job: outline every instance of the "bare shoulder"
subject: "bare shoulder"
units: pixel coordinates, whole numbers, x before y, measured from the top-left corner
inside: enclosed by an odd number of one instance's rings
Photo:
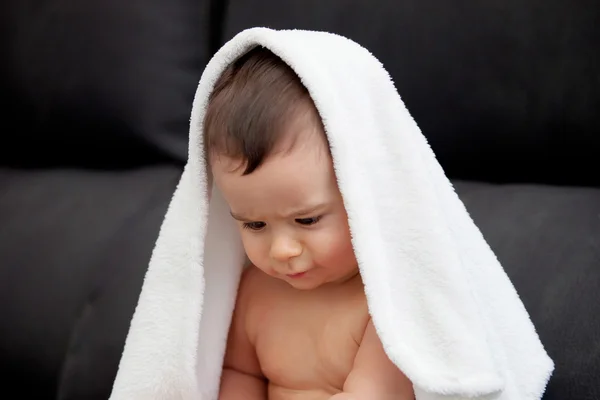
[[[252,296],[254,290],[253,285],[252,271],[248,269],[243,272],[240,283],[234,311],[229,331],[220,388],[219,399],[226,400],[243,398],[254,399],[263,399],[267,397],[267,384],[260,367],[255,347],[250,338],[248,327],[248,318],[253,307]]]
[[[240,285],[240,292],[247,296],[251,296],[255,291],[259,290],[265,286],[270,284],[273,279],[253,265],[247,266],[242,275]]]
[[[243,271],[240,282],[236,302],[236,308],[244,309],[246,312],[255,307],[256,307],[262,293],[270,285],[270,278],[264,273],[254,266],[250,265]]]
[[[260,376],[260,369],[255,350],[248,327],[249,318],[255,305],[253,298],[256,291],[256,279],[253,268],[247,268],[242,274],[238,290],[235,307],[229,331],[224,367],[229,368],[245,373],[256,376]]]
[[[238,293],[237,302],[241,306],[252,308],[258,305],[260,299],[265,290],[272,290],[271,286],[273,286],[272,278],[267,275],[256,267],[249,265],[244,271],[241,278]]]
[[[376,398],[413,399],[414,395],[413,391],[412,384],[408,379],[395,365],[388,357],[382,344],[372,320],[369,319],[354,362],[353,368],[344,385],[344,392],[354,394],[358,396],[365,395],[369,397]]]
[[[289,289],[287,284],[279,279],[273,278],[254,266],[250,265],[246,269],[243,274],[241,279],[239,292],[238,296],[242,296],[241,301],[249,302],[254,306],[259,306],[260,300],[271,295],[276,294],[280,296],[285,294]]]
[[[364,287],[361,280],[359,279],[351,283],[350,289],[345,297],[344,296],[345,311],[352,320],[357,322],[352,324],[356,329],[351,330],[352,335],[356,343],[360,345],[364,338],[367,327],[370,323],[370,318],[367,301],[364,291]]]
[[[248,339],[253,346],[256,344],[256,339],[262,326],[259,322],[272,307],[272,297],[280,295],[281,285],[271,277],[253,266],[249,266],[243,273],[239,287],[236,308],[244,315],[239,317],[243,319],[244,327],[248,336]]]
[[[255,285],[256,278],[255,267],[251,266],[247,266],[243,272],[240,281],[236,301],[236,308],[242,306],[247,302],[248,298],[252,296],[252,290]]]

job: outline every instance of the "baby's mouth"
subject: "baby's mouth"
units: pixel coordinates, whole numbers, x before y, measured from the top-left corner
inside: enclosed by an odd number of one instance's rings
[[[305,272],[301,272],[292,274],[289,274],[285,275],[289,278],[294,279],[298,279],[304,276],[307,272],[308,271],[303,271]]]

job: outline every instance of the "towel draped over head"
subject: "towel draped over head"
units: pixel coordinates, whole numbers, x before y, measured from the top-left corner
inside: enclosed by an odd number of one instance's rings
[[[554,368],[513,285],[453,189],[420,130],[403,103],[383,65],[367,50],[349,39],[325,32],[255,28],[240,32],[214,55],[203,73],[194,100],[190,123],[189,159],[161,227],[125,345],[111,400],[216,400],[229,327],[245,257],[238,229],[206,166],[202,135],[204,114],[215,81],[230,63],[257,45],[270,49],[294,70],[308,90],[323,121],[330,147],[336,176],[345,205],[371,317],[388,356],[412,381],[417,399],[488,399],[513,400],[540,399]]]

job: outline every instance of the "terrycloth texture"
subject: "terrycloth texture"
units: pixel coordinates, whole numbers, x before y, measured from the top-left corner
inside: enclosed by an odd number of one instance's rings
[[[200,80],[191,116],[189,159],[161,229],[130,330],[111,400],[217,400],[222,362],[239,280],[245,258],[239,235],[228,208],[205,167],[201,132],[208,98],[215,81],[227,65],[256,45],[267,47],[290,65],[307,87],[321,115],[331,147],[336,174],[347,212],[372,319],[389,357],[414,383],[417,399],[540,399],[554,366],[542,346],[527,313],[506,274],[459,199],[414,120],[408,112],[383,66],[366,50],[350,40],[328,33],[301,31],[278,31],[258,27],[238,34],[213,57]]]

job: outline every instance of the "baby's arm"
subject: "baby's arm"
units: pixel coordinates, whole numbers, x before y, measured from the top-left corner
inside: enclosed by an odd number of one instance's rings
[[[409,400],[415,399],[412,384],[408,379],[389,359],[384,350],[380,340],[371,321],[369,321],[360,346],[355,359],[353,368],[346,380],[344,386],[344,392],[332,397],[330,400]]]
[[[255,349],[248,337],[246,326],[248,281],[246,273],[242,280],[228,337],[219,395],[219,400],[267,400],[267,381],[262,375]]]

